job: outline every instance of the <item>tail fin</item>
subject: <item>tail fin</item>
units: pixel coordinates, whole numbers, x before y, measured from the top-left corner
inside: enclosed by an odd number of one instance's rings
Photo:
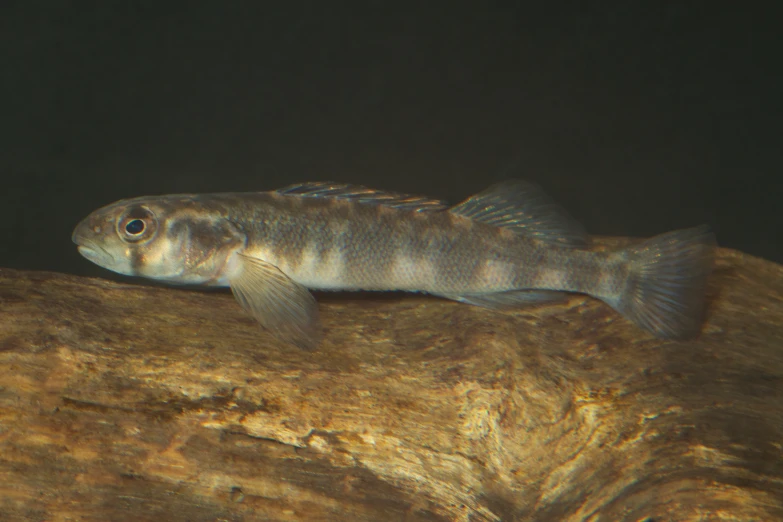
[[[667,233],[652,238],[642,243],[623,250],[622,254],[628,262],[628,278],[623,295],[613,305],[622,314],[638,325],[663,338],[685,338],[697,335],[700,330],[704,307],[706,280],[712,268],[714,251],[716,244],[714,235],[706,225]]]

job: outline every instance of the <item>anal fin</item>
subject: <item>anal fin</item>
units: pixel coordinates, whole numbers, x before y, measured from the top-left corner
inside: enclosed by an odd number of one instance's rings
[[[511,291],[482,294],[459,295],[437,294],[442,297],[464,303],[487,308],[498,309],[511,309],[548,303],[563,302],[566,298],[566,293],[558,291],[542,290],[513,290]]]

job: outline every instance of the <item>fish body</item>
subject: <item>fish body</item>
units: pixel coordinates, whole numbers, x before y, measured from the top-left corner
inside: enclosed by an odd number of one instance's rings
[[[313,347],[318,341],[319,329],[316,303],[308,289],[333,290],[398,290],[424,292],[484,307],[506,308],[561,299],[564,291],[585,293],[605,301],[634,322],[661,337],[688,337],[698,332],[702,316],[705,280],[713,263],[714,237],[705,226],[671,232],[626,249],[607,252],[590,251],[583,229],[535,185],[520,181],[509,181],[494,186],[453,207],[436,200],[328,182],[301,184],[270,192],[150,196],[119,201],[95,211],[77,226],[72,237],[83,257],[115,272],[179,284],[230,287],[241,306],[268,328],[302,347]]]

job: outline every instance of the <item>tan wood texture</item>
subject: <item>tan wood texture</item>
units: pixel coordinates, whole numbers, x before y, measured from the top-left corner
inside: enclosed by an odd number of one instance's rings
[[[274,340],[242,312],[229,293],[160,288],[48,273],[0,270],[0,520],[202,521],[425,520],[497,521],[519,520],[554,521],[783,520],[783,266],[722,249],[710,285],[708,321],[700,338],[690,341],[662,341],[642,332],[605,305],[586,296],[574,296],[566,303],[501,313],[426,296],[404,295],[318,295],[326,340],[315,352],[304,352]]]

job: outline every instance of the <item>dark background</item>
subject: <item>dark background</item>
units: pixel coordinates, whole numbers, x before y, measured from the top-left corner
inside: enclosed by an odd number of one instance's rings
[[[536,180],[594,234],[644,236],[707,222],[713,226],[722,245],[783,262],[780,203],[783,195],[781,11],[761,8],[775,3],[639,2],[564,2],[548,8],[522,2],[250,2],[4,1],[0,10],[0,57],[2,68],[0,130],[2,186],[0,266],[107,275],[79,256],[69,237],[74,224],[94,209],[120,198],[158,193],[268,190],[299,181],[333,179],[458,201],[497,180],[513,176]]]

